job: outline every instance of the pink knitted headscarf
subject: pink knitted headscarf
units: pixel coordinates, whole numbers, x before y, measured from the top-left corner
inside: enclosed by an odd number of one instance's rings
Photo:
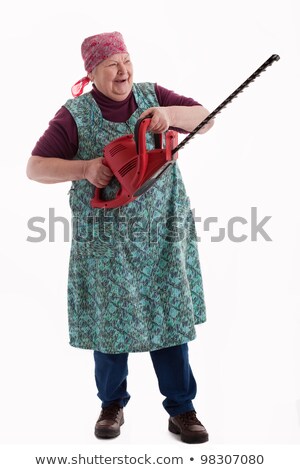
[[[81,52],[84,63],[85,70],[89,73],[100,63],[104,60],[117,53],[128,53],[127,49],[122,36],[120,33],[115,31],[111,33],[104,33],[86,38],[83,42],[81,48]],[[84,88],[91,80],[86,76],[81,79],[72,86],[71,90],[74,97],[80,96],[83,92]]]

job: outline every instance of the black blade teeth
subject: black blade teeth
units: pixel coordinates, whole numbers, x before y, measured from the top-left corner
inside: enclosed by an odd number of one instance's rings
[[[178,152],[178,150],[183,148],[195,135],[204,126],[223,109],[235,98],[237,98],[238,94],[243,92],[244,88],[247,88],[251,82],[252,82],[258,77],[259,77],[262,72],[265,72],[267,67],[271,65],[276,60],[277,62],[280,58],[280,55],[274,54],[247,79],[226,99],[211,113],[204,120],[178,145],[172,151],[172,155]]]

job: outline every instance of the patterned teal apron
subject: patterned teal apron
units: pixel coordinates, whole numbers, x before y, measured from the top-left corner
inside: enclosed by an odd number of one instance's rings
[[[127,205],[116,209],[92,209],[89,203],[94,193],[94,186],[87,180],[73,181],[70,193],[70,206],[72,211],[73,233],[69,269],[68,292],[68,309],[70,344],[75,347],[96,350],[106,353],[136,352],[149,351],[181,344],[192,340],[196,337],[195,325],[206,321],[205,306],[194,219],[178,165],[174,164],[146,193]],[[98,106],[90,92],[69,101],[64,105],[72,115],[78,128],[79,148],[75,158],[88,160],[103,155],[104,146],[122,135],[133,133],[135,124],[141,113],[152,106],[159,106],[153,84],[149,83],[133,84],[133,92],[138,107],[126,123],[110,122],[104,119]],[[102,198],[109,199],[114,197],[120,185],[115,177],[102,192]],[[147,133],[148,148],[153,148],[153,135]]]

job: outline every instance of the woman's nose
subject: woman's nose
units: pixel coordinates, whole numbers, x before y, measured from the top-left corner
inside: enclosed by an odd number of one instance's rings
[[[123,74],[126,73],[126,68],[124,64],[119,64],[118,71],[119,74]]]

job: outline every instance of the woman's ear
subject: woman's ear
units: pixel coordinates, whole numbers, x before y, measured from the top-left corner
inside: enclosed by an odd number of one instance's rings
[[[88,77],[91,81],[92,83],[94,79],[94,77],[92,73],[88,73],[87,75]]]

